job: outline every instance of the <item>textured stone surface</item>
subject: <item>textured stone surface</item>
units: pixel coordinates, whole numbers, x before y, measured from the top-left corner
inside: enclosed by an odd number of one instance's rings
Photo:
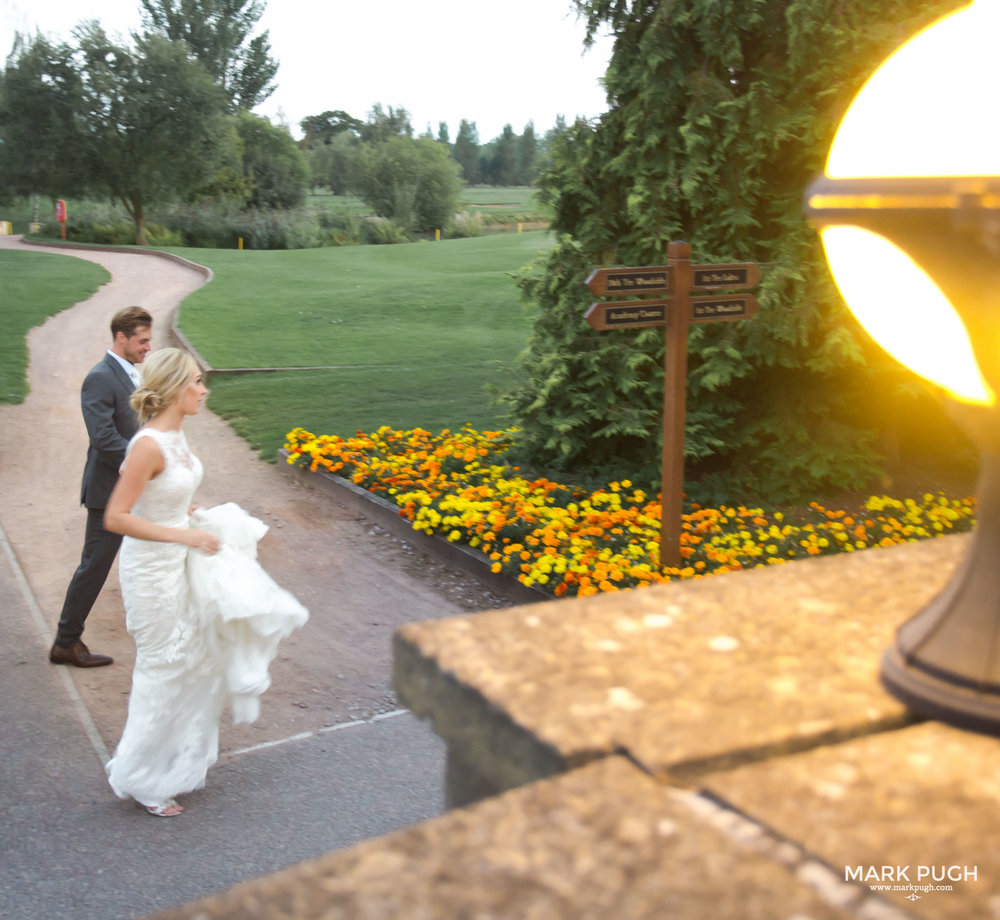
[[[1000,739],[965,732],[937,723],[926,723],[708,776],[703,781],[712,793],[788,837],[824,861],[843,879],[848,869],[875,867],[880,877],[884,866],[909,868],[904,877],[888,883],[916,888],[885,893],[914,915],[935,920],[996,920],[1000,912]],[[926,891],[926,885],[952,885],[952,891]],[[966,878],[964,869],[975,870],[975,880]]]
[[[502,789],[621,749],[655,775],[682,781],[706,772],[908,723],[908,714],[878,683],[878,661],[898,625],[940,590],[965,547],[968,538],[960,536],[627,592],[403,626],[395,634],[395,684],[400,697],[416,714],[431,718],[435,729],[476,771]]]
[[[225,894],[155,916],[157,920],[231,920],[266,917],[270,920],[427,920],[515,918],[519,920],[642,920],[831,920],[859,916],[842,905],[857,904],[862,896],[856,888],[831,883],[829,873],[808,874],[768,856],[768,844],[751,835],[740,838],[691,794],[660,786],[622,758],[612,758],[446,815],[409,829],[334,853],[281,874],[242,885]]]

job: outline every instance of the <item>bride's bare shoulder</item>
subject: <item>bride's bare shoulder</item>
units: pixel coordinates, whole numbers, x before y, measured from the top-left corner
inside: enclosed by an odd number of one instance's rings
[[[150,434],[148,429],[138,432],[120,469],[123,474],[129,468],[133,474],[142,473],[147,474],[147,478],[151,478],[163,470],[164,466],[163,454],[159,443],[154,435]]]

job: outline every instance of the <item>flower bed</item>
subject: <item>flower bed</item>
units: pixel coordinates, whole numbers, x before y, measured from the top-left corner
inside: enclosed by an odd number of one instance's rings
[[[589,493],[543,478],[531,479],[503,461],[512,432],[463,430],[435,435],[421,429],[402,431],[386,428],[352,437],[318,436],[297,427],[287,435],[288,463],[337,474],[397,505],[414,529],[478,549],[494,572],[510,574],[526,585],[538,587],[556,596],[589,594],[783,563],[801,558],[891,545],[972,529],[975,501],[925,493],[919,500],[872,496],[857,510],[828,509],[815,502],[796,516],[740,506],[709,508],[694,506],[683,517],[680,541],[683,567],[662,569],[659,565],[660,500],[621,480]]]

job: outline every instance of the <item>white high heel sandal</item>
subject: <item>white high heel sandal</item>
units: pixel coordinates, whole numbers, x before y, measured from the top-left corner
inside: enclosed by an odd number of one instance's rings
[[[151,815],[162,817],[173,817],[182,813],[184,809],[173,798],[158,804],[150,804],[140,803],[147,811]]]

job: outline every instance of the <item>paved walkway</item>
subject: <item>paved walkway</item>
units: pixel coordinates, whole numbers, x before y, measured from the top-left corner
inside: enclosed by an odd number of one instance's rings
[[[57,668],[45,660],[65,586],[78,557],[83,521],[76,496],[86,441],[77,399],[81,377],[107,347],[107,319],[118,308],[137,301],[151,309],[160,330],[173,307],[204,280],[195,273],[150,255],[79,253],[108,267],[114,278],[90,300],[58,315],[31,333],[30,396],[23,406],[0,406],[0,614],[7,639],[0,655],[0,919],[124,920],[173,906],[375,835],[422,820],[442,810],[443,749],[431,731],[395,703],[389,684],[389,635],[398,622],[455,613],[457,608],[405,572],[379,567],[368,524],[344,509],[330,508],[272,466],[262,463],[211,413],[201,413],[188,433],[207,465],[201,503],[235,499],[272,526],[271,548],[260,556],[277,581],[295,590],[312,612],[310,624],[283,649],[260,723],[248,729],[223,726],[221,762],[210,772],[206,789],[186,798],[186,814],[175,820],[153,819],[128,802],[113,799],[102,766],[123,725],[132,655],[114,575],[88,622],[87,639],[94,648],[117,657],[114,667],[89,670]],[[16,238],[0,238],[0,247],[22,246]]]

